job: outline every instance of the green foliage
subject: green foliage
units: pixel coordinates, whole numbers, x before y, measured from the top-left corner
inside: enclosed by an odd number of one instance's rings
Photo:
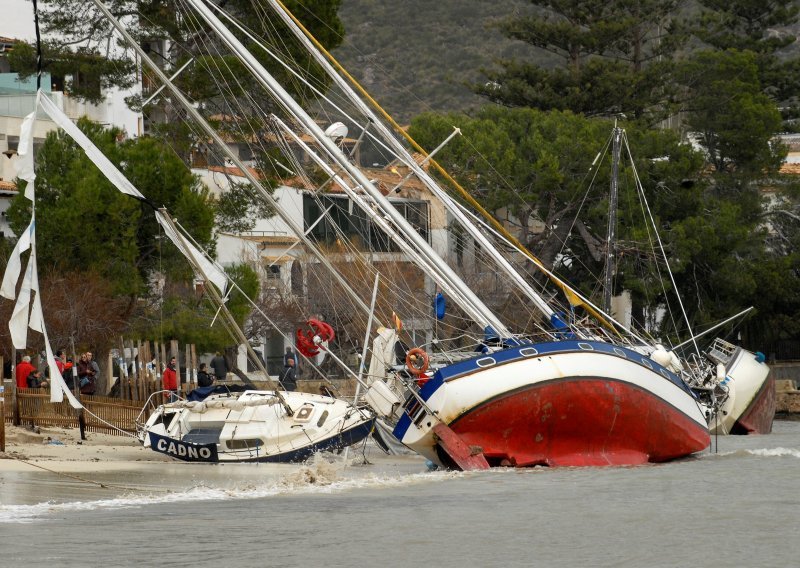
[[[219,96],[219,87],[208,74],[224,80],[235,89],[229,94],[235,97],[244,93],[257,94],[261,91],[239,62],[225,51],[217,39],[200,38],[208,31],[201,19],[182,2],[159,0],[108,0],[104,3],[117,18],[123,18],[130,35],[144,44],[158,65],[179,65],[191,55],[199,58],[178,80],[196,101],[214,103]],[[83,0],[45,0],[40,3],[40,19],[44,33],[60,39],[50,45],[57,55],[49,58],[62,62],[67,73],[81,65],[85,54],[99,54],[102,47],[116,45],[118,36],[99,10]],[[328,84],[321,71],[308,54],[286,41],[291,35],[264,6],[254,5],[248,0],[230,0],[224,3],[224,10],[248,28],[263,36],[274,49],[289,49],[288,56],[319,86]],[[306,1],[288,0],[284,3],[327,48],[338,46],[345,32],[337,14],[341,0],[314,0]],[[113,50],[106,49],[101,53],[109,61],[94,68],[95,82],[125,86],[133,84],[137,67],[129,56],[130,48],[123,48],[123,55],[115,56]],[[285,71],[240,33],[241,38],[266,67],[285,80]],[[149,43],[155,39],[169,39],[173,53],[160,53],[152,49]],[[296,94],[304,99],[315,98],[306,88],[297,87]],[[77,97],[87,96],[81,91],[75,91]]]
[[[101,53],[97,48],[84,46],[69,48],[49,40],[42,42],[42,71],[50,73],[57,85],[76,98],[98,104],[104,100],[104,91],[113,86],[123,89],[131,87],[135,82],[136,64],[124,57],[118,57]],[[9,63],[13,72],[17,72],[24,79],[37,73],[35,45],[19,41],[8,55]]]
[[[148,308],[138,321],[136,330],[141,336],[155,340],[178,338],[183,342],[196,344],[198,351],[203,352],[221,350],[224,346],[233,345],[238,342],[230,336],[218,317],[217,309],[207,298],[196,295],[183,284],[170,286],[162,298],[154,298],[148,304]],[[225,270],[248,297],[255,300],[258,296],[259,290],[258,274],[246,264],[238,264]],[[250,303],[239,290],[233,289],[226,304],[240,327],[244,328],[244,323],[251,311]]]
[[[684,42],[678,28],[664,25],[668,15],[675,11],[678,3],[673,0],[657,0],[600,2],[596,0],[549,0],[530,2],[542,9],[531,15],[514,15],[502,21],[499,27],[507,36],[556,55],[562,62],[556,66],[545,66],[536,61],[501,60],[499,69],[486,71],[489,82],[474,86],[476,92],[498,103],[513,106],[529,106],[545,110],[553,109],[570,110],[590,115],[609,116],[619,114],[654,122],[668,115],[673,94],[670,88],[671,61],[669,55]]]
[[[166,259],[177,259],[177,254],[159,257],[155,237],[158,230],[150,207],[118,191],[62,131],[49,133],[37,157],[36,204],[37,239],[40,266],[73,272],[95,271],[111,282],[114,293],[134,296],[142,293],[148,272]],[[194,238],[204,246],[212,246],[213,210],[207,194],[179,159],[158,141],[146,137],[119,143],[120,130],[105,128],[82,118],[78,125],[147,198],[159,206],[165,206],[178,217]],[[7,212],[12,230],[19,234],[30,219],[29,201],[19,194]]]
[[[709,160],[719,172],[735,170],[752,173],[777,171],[785,156],[785,151],[770,142],[781,127],[781,117],[775,105],[762,91],[758,76],[757,60],[754,53],[730,50],[722,52],[703,51],[696,54],[681,67],[681,81],[691,92],[687,120],[689,128],[700,135],[702,144],[707,150]]]

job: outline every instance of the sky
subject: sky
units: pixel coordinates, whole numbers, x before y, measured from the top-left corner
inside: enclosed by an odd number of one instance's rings
[[[9,38],[31,40],[35,38],[35,31],[33,17],[33,10],[31,0],[0,0],[0,36]]]

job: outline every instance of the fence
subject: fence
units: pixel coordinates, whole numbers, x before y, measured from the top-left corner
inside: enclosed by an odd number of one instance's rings
[[[16,389],[16,407],[7,407],[5,421],[12,424],[17,416],[19,423],[25,425],[32,424],[47,427],[79,428],[79,413],[66,401],[59,403],[50,403],[49,392],[41,389]],[[86,395],[81,395],[81,402],[88,411],[84,416],[86,431],[120,435],[125,435],[117,429],[130,433],[135,432],[135,420],[142,411],[142,405],[114,398]],[[148,418],[146,413],[142,419]]]

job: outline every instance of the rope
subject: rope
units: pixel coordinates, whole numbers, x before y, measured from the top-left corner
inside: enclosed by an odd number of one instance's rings
[[[140,491],[157,491],[167,493],[171,491],[164,489],[154,489],[150,488],[146,489],[140,487],[120,485],[95,481],[78,476],[54,470],[31,462],[10,454],[6,454],[8,459],[12,459],[25,464],[48,472],[60,476],[76,480],[85,483],[97,486],[104,489],[120,489]]]

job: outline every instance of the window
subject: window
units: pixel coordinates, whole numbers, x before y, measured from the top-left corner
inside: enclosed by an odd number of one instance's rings
[[[267,267],[267,279],[281,279],[281,270],[279,265],[272,265]]]
[[[311,195],[304,195],[304,225],[306,230],[313,225],[315,226],[309,235],[318,242],[333,244],[341,237],[347,238],[359,248],[376,252],[399,252],[399,248],[379,226],[345,196],[333,196],[327,195],[315,197]],[[392,200],[393,205],[427,242],[429,235],[429,205],[426,201]],[[318,222],[321,213],[330,208],[325,218]]]

